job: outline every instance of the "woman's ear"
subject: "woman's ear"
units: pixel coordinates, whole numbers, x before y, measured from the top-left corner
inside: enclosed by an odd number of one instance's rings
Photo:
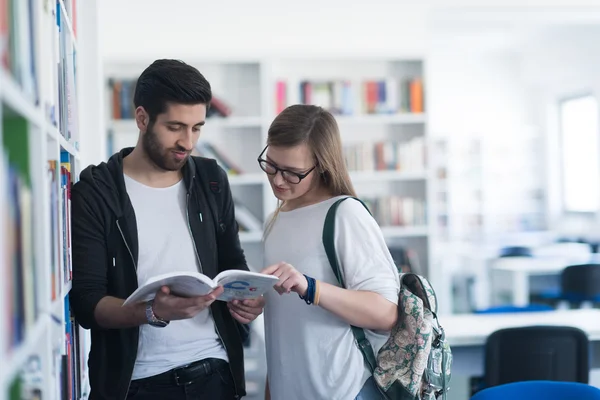
[[[319,170],[319,174],[323,182],[323,183],[327,184],[328,183],[329,175],[327,172],[320,169]]]

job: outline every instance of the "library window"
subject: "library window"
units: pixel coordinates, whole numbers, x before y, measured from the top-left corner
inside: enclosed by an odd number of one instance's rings
[[[563,209],[566,212],[597,212],[600,196],[600,137],[598,115],[598,101],[593,95],[586,95],[561,101],[559,105],[561,145]]]

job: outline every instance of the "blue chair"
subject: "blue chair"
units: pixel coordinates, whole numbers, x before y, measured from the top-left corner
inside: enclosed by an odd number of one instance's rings
[[[532,252],[531,248],[523,246],[509,246],[501,249],[500,248],[499,257],[532,257]]]
[[[600,303],[600,264],[583,264],[581,265],[572,265],[567,267],[563,272],[561,278],[561,283],[562,299],[572,303],[576,304],[588,301],[594,303]]]
[[[525,306],[505,305],[492,306],[488,308],[476,310],[473,311],[474,314],[492,314],[515,313],[540,312],[553,311],[553,307],[549,305],[539,304],[530,304]],[[483,376],[474,376],[470,378],[470,391],[471,395],[485,388],[485,380]]]
[[[573,306],[578,307],[587,302],[597,305],[600,304],[600,266],[598,257],[593,257],[594,263],[566,266],[561,274],[560,281],[560,288],[551,289],[543,292],[538,295],[541,301],[550,303],[555,305],[562,301],[567,302],[571,308]]]
[[[514,382],[531,381],[552,381],[589,383],[590,357],[590,343],[586,333],[577,328],[568,326],[525,326],[520,327],[500,329],[492,333],[486,340],[484,368],[485,374],[484,385],[488,388]]]
[[[485,389],[472,396],[470,400],[530,400],[534,399],[547,400],[571,400],[575,399],[596,400],[600,400],[600,389],[586,384],[574,382],[542,381],[526,381],[506,384]]]
[[[526,306],[504,305],[494,306],[489,308],[477,310],[474,311],[475,314],[488,314],[511,313],[533,312],[552,311],[555,309],[552,306],[543,304],[530,304]]]
[[[586,384],[589,382],[590,356],[590,345],[587,335],[579,329],[566,326],[525,326],[527,327],[507,328],[496,331],[488,337],[485,347],[484,377],[472,377],[470,381],[471,396],[485,389],[514,382],[547,380],[548,381],[575,382]]]

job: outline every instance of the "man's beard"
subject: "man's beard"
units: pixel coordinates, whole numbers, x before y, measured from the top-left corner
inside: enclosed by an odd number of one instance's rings
[[[174,156],[173,151],[188,152],[185,148],[178,146],[171,149],[166,149],[159,143],[157,135],[153,128],[152,124],[148,126],[147,132],[143,135],[142,142],[143,150],[154,164],[161,169],[168,171],[179,171],[187,161],[189,154],[182,160],[177,160]]]

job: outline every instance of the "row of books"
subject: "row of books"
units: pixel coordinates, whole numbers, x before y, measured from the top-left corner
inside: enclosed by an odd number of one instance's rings
[[[2,121],[2,144],[0,154],[0,184],[3,190],[0,199],[0,253],[1,257],[0,272],[2,278],[0,292],[3,317],[2,330],[2,354],[12,354],[24,346],[25,340],[34,329],[44,329],[52,326],[53,322],[41,328],[38,324],[45,323],[42,314],[57,310],[49,310],[49,305],[64,303],[64,326],[59,328],[58,340],[54,344],[54,376],[60,384],[54,388],[51,383],[43,381],[44,374],[37,370],[41,353],[34,352],[27,363],[21,367],[21,372],[10,384],[10,398],[38,398],[42,398],[80,399],[84,378],[87,378],[85,367],[89,344],[86,336],[74,322],[70,309],[64,288],[72,279],[70,220],[70,188],[72,180],[70,155],[63,153],[61,160],[48,160],[46,182],[49,197],[44,198],[34,191],[29,150],[29,123],[25,118],[14,116],[5,116]],[[50,239],[51,258],[45,261],[45,257],[37,240],[45,236]],[[49,235],[38,235],[35,230],[44,225],[39,219],[48,218]],[[49,201],[49,215],[39,214],[34,210],[42,208],[35,203]],[[45,268],[49,269],[50,282],[45,281]],[[53,395],[54,390],[61,395]]]
[[[351,171],[373,171],[394,170],[404,172],[424,171],[426,166],[426,145],[424,137],[420,136],[406,141],[401,141],[362,142],[344,145],[344,155],[347,167]]]
[[[420,136],[404,141],[363,142],[344,145],[343,149],[345,162],[350,171],[387,171],[410,172],[423,172],[426,167],[426,145],[424,137]],[[217,146],[207,141],[202,141],[197,144],[193,154],[214,159],[230,175],[239,175],[244,173],[243,169],[228,156]]]
[[[241,202],[236,199],[234,199],[236,221],[238,222],[240,232],[262,232],[263,228],[263,225],[259,219]]]
[[[74,139],[78,140],[79,135],[78,130],[78,89],[76,85],[76,60],[77,52],[74,43],[75,41],[67,30],[66,20],[70,16],[64,15],[57,2],[56,7],[56,16],[59,35],[58,80],[58,101],[59,106],[57,116],[52,121],[59,129],[62,135],[68,140]],[[73,5],[72,1],[68,1],[69,7]]]
[[[59,380],[56,388],[57,396],[56,398],[74,400],[81,399],[85,390],[88,377],[87,368],[87,361],[90,345],[90,338],[79,324],[75,320],[71,311],[68,295],[64,302],[65,323],[64,324],[64,339],[61,346],[55,349],[55,370],[59,371]]]
[[[112,119],[116,120],[131,119],[135,118],[134,96],[137,79],[119,79],[113,78],[108,81],[111,105],[110,109]],[[219,97],[213,94],[211,104],[207,112],[207,117],[227,117],[232,114],[232,109],[226,102]]]
[[[223,151],[213,144],[207,141],[199,141],[196,146],[193,152],[193,155],[209,158],[216,160],[219,166],[225,170],[229,175],[238,175],[243,173],[243,170],[224,153]]]
[[[64,326],[60,326],[60,339],[55,343],[52,353],[52,363],[51,367],[54,373],[53,378],[50,382],[44,382],[44,364],[39,354],[32,354],[9,385],[9,398],[17,400],[25,399],[30,400],[53,399],[76,400],[82,399],[86,393],[87,383],[89,378],[86,367],[90,344],[89,337],[74,319],[70,311],[69,298],[65,297],[64,310],[65,321]]]
[[[427,224],[426,207],[424,200],[412,197],[391,195],[393,196],[371,197],[373,198],[366,197],[362,198],[369,209],[381,227],[386,227],[411,226],[420,227]],[[245,205],[238,200],[234,200],[235,205],[236,219],[239,225],[240,232],[262,232],[264,226],[259,219],[249,211]]]
[[[35,354],[30,356],[25,364],[21,369],[20,372],[10,384],[8,398],[12,400],[20,400],[24,399],[39,400],[46,398],[44,395],[45,391],[44,379],[43,360],[38,354]]]
[[[398,226],[409,227],[413,226],[417,227],[427,225],[427,210],[425,200],[406,196],[390,195],[392,196],[386,196],[370,198],[362,198],[370,210],[372,214],[380,226],[385,227],[394,227]]]
[[[51,265],[51,298],[54,300],[61,296],[62,289],[72,278],[72,267],[71,258],[72,254],[71,245],[71,216],[70,193],[72,181],[70,155],[64,151],[60,162],[56,160],[48,160],[47,183],[49,185],[50,201],[50,217]]]
[[[33,1],[25,0],[0,0],[0,51],[2,67],[12,75],[15,80],[21,87],[25,95],[37,104],[39,100],[39,92],[35,58],[35,39],[33,17]]]
[[[1,304],[7,308],[3,312],[6,326],[3,347],[6,353],[20,345],[29,331],[34,325],[37,319],[41,299],[37,299],[36,270],[35,244],[33,238],[35,223],[33,219],[33,200],[28,152],[22,150],[29,148],[28,122],[22,118],[12,117],[3,119],[3,164],[0,169],[3,184],[2,193],[4,204],[2,210],[4,227],[6,236],[1,244],[5,262],[2,278],[5,286],[2,291],[3,300]]]
[[[288,87],[289,83],[284,80],[278,80],[275,85],[275,109],[277,113],[281,112],[287,105],[297,103],[318,105],[337,115],[416,113],[424,113],[424,98],[422,77],[412,77],[410,78],[387,78],[357,81],[347,80],[303,80],[299,83],[298,96]]]
[[[447,239],[451,236],[455,239],[471,239],[480,238],[486,234],[543,231],[545,228],[545,215],[541,212],[532,212],[528,213],[524,212],[510,213],[499,215],[487,216],[480,212],[475,211],[467,214],[453,215],[441,214],[437,216],[438,226],[441,232]],[[448,221],[451,217],[453,222]]]
[[[0,0],[0,56],[2,68],[9,72],[21,88],[26,97],[35,105],[41,105],[46,119],[60,130],[61,134],[68,139],[77,138],[77,105],[76,66],[75,62],[76,50],[73,39],[67,28],[67,19],[76,15],[76,0],[65,0],[66,11],[71,14],[64,15],[59,2],[55,0],[46,0],[39,2],[32,0]],[[38,65],[50,65],[56,67],[41,71],[37,70]],[[77,28],[73,19],[73,29]],[[39,23],[35,18],[39,14]]]

